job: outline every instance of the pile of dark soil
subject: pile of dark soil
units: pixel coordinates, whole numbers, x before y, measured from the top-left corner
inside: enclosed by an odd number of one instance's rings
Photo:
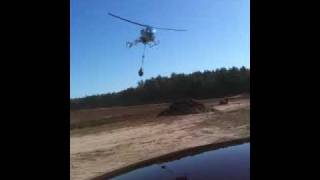
[[[229,103],[229,99],[227,98],[225,98],[219,101],[219,105],[224,105]]]
[[[202,103],[193,99],[181,99],[183,100],[178,100],[172,103],[169,107],[169,108],[163,111],[158,115],[160,116],[165,116],[176,115],[195,114],[209,111],[209,109]]]

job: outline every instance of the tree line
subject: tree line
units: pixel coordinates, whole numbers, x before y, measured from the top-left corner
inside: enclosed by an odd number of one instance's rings
[[[156,103],[169,102],[177,99],[186,98],[204,99],[207,98],[216,98],[244,93],[250,93],[250,69],[245,67],[237,68],[239,67],[234,67],[230,68],[219,68],[211,71],[207,70],[202,72],[198,71],[190,74],[180,74],[172,73],[170,77],[157,76],[157,77],[138,82],[138,86],[134,88],[132,87],[119,92],[88,96],[81,98],[75,98],[70,100],[70,109],[82,109],[102,107],[122,106],[146,104],[151,103]]]

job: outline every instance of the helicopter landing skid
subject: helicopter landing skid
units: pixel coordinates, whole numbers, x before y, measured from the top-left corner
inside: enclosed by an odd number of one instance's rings
[[[151,43],[149,45],[150,49],[151,48],[158,45],[159,43],[160,45],[160,41],[155,42]]]
[[[140,40],[136,40],[132,42],[127,42],[126,45],[129,49],[130,48],[137,45],[137,44],[141,42],[142,43],[141,41]],[[159,43],[160,45],[160,41],[156,41],[158,42],[149,43],[148,42],[148,46],[151,48],[158,45]],[[146,45],[147,43],[143,43],[144,44]]]

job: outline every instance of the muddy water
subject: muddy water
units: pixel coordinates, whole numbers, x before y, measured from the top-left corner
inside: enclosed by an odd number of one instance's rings
[[[176,179],[178,178],[191,180],[189,179],[208,179],[231,180],[250,180],[250,142],[208,151],[198,154],[191,156],[183,157],[179,159],[166,162],[159,164],[155,164],[134,170],[117,176],[110,179],[119,180],[137,180],[150,179],[157,180]]]

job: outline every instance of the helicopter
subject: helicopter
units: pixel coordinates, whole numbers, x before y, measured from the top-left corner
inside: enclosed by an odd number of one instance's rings
[[[139,76],[143,76],[143,71],[142,67],[144,60],[145,48],[147,44],[150,48],[151,47],[158,45],[160,41],[158,39],[157,42],[155,37],[156,29],[160,30],[179,31],[187,31],[184,29],[179,29],[165,28],[152,26],[144,24],[143,24],[129,20],[113,14],[109,12],[108,14],[113,17],[142,27],[144,28],[140,30],[140,37],[132,42],[128,42],[126,43],[127,47],[131,48],[131,47],[140,43],[141,43],[145,46],[144,47],[142,58],[142,63],[141,67],[138,72]]]

